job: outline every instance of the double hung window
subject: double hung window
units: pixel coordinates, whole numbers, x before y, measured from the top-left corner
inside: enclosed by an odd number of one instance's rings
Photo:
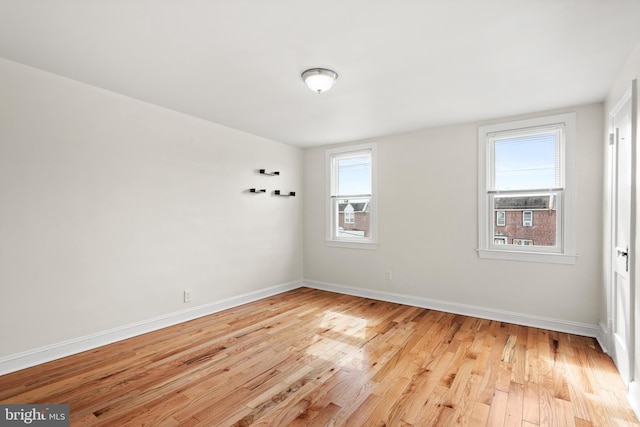
[[[340,147],[327,150],[328,199],[327,204],[327,244],[363,248],[375,248],[377,241],[377,203],[375,191],[375,171],[376,149],[375,144],[363,144],[352,146]]]
[[[567,263],[575,262],[574,249],[572,199],[572,148],[575,131],[575,115],[571,113],[547,117],[479,127],[479,238],[478,254],[483,258],[492,258]]]

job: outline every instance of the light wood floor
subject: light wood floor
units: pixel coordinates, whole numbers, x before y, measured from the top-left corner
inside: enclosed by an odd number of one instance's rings
[[[0,377],[0,403],[70,403],[72,426],[250,426],[456,426],[640,426],[627,402],[625,389],[610,358],[589,338],[303,288],[53,362]]]

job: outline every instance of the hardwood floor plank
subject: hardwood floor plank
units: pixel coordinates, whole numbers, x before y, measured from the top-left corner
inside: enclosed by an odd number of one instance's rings
[[[594,427],[593,423],[590,421],[584,420],[579,418],[575,418],[575,423],[576,427]]]
[[[191,426],[198,427],[223,426],[472,426],[640,426],[626,399],[626,389],[610,358],[590,338],[304,288],[299,289],[11,374],[0,376],[0,403],[69,403],[72,426]]]
[[[556,406],[556,411],[558,414],[558,425],[569,427],[575,427],[575,417],[571,403],[567,400],[556,398],[554,402]]]
[[[500,322],[493,322],[490,329],[492,337],[486,344],[483,353],[485,353],[487,361],[484,370],[480,371],[483,376],[481,393],[478,399],[479,402],[489,405],[491,405],[494,395],[496,389],[500,389],[508,393],[508,385],[510,382],[510,375],[506,388],[503,381],[499,381],[500,368],[502,364],[501,359],[504,348],[503,346],[506,342],[508,337],[508,333]]]
[[[431,398],[436,388],[440,384],[441,380],[453,359],[453,354],[449,352],[445,352],[442,356],[428,360],[419,372],[414,377],[414,382],[411,394],[407,396],[405,404],[406,408],[403,415],[402,420],[411,425],[417,425],[418,418]]]
[[[540,393],[539,388],[539,384],[532,382],[528,382],[525,384],[523,408],[523,421],[535,425],[540,425],[540,401],[539,397]]]
[[[513,426],[520,426],[523,422],[523,409],[525,393],[524,390],[524,385],[520,383],[512,381],[509,390],[506,408],[504,426],[508,427]]]
[[[403,377],[399,377],[385,395],[378,401],[374,410],[370,412],[364,423],[354,425],[370,426],[379,425],[400,425],[402,420],[403,411],[402,398],[411,381]]]
[[[527,382],[527,350],[525,344],[517,344],[514,350],[512,365],[511,376],[511,381],[523,385]]]
[[[539,385],[539,404],[540,426],[557,426],[557,417],[555,405],[555,396],[553,386],[553,380],[551,372],[547,373],[541,374],[541,379]]]
[[[488,420],[490,412],[490,406],[479,402],[475,402],[471,413],[471,417],[467,425],[470,427],[477,427],[488,426]]]
[[[508,400],[509,393],[497,390],[491,403],[487,425],[492,426],[503,426],[505,422]]]
[[[470,371],[464,384],[464,388],[457,398],[453,399],[452,405],[455,409],[454,421],[456,426],[460,425],[465,426],[470,423],[474,415],[473,411],[475,407],[476,399],[480,391],[480,378],[476,375],[470,373]],[[471,364],[469,364],[469,369],[471,369]],[[465,377],[464,373],[461,378]]]
[[[301,426],[319,427],[327,425],[333,416],[335,416],[341,408],[331,402],[329,405],[321,408],[316,408],[312,407],[299,416],[294,421],[289,424],[289,427],[303,427]]]
[[[415,421],[412,425],[419,426],[430,426],[447,425],[442,423],[448,419],[451,412],[453,412],[453,408],[447,407],[444,402],[449,389],[439,384],[436,385]]]

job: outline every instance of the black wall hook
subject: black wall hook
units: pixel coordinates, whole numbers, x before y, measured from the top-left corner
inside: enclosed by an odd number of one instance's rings
[[[280,173],[279,171],[275,171],[270,173],[266,172],[266,170],[264,169],[260,169],[259,172],[260,174],[272,176],[276,176],[280,175]]]
[[[279,190],[275,190],[274,193],[275,195],[282,196],[286,196],[286,197],[290,196],[295,197],[296,193],[294,192],[290,192],[287,194],[281,194],[281,191]]]
[[[261,189],[251,188],[249,191],[252,193],[266,193],[266,189]]]

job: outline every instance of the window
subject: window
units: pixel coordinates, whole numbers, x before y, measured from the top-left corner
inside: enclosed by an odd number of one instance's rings
[[[575,131],[575,112],[559,115],[479,127],[478,140],[479,147],[478,218],[478,253],[481,258],[489,258],[566,263],[575,263],[572,200],[572,150]]]
[[[363,144],[359,145],[327,149],[327,164],[328,187],[327,210],[327,245],[338,246],[375,249],[377,245],[376,172],[376,144]]]
[[[514,245],[529,246],[533,245],[533,240],[527,239],[519,239],[515,238],[514,237],[513,242]]]
[[[354,224],[355,222],[355,212],[353,206],[349,203],[348,202],[346,206],[344,209],[344,223],[347,224]]]

